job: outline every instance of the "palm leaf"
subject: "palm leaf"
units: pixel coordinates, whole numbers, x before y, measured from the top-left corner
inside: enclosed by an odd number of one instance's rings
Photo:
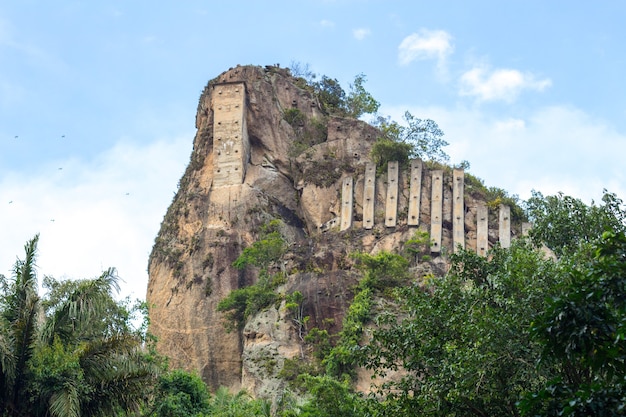
[[[44,343],[51,344],[56,334],[66,343],[77,341],[72,339],[83,334],[82,330],[90,328],[94,323],[93,318],[101,318],[112,301],[112,293],[119,291],[118,277],[114,268],[108,268],[99,278],[80,282],[77,287],[61,305],[56,307],[44,326],[42,332],[42,339]]]
[[[6,403],[7,399],[6,397],[9,391],[9,387],[14,379],[15,377],[16,359],[14,351],[15,342],[13,336],[3,319],[0,323],[0,403]]]
[[[16,261],[13,270],[13,279],[9,286],[5,285],[6,294],[3,298],[0,324],[2,332],[0,339],[0,363],[1,369],[0,386],[2,390],[0,407],[5,409],[13,409],[20,406],[22,402],[20,397],[26,385],[26,369],[28,360],[32,355],[35,336],[37,312],[39,311],[39,298],[37,294],[37,278],[35,270],[36,266],[35,262],[37,249],[38,235],[25,244],[25,259]]]
[[[81,411],[79,395],[77,387],[71,381],[67,381],[63,390],[55,392],[51,397],[49,401],[49,408],[50,414],[54,417],[81,417]]]

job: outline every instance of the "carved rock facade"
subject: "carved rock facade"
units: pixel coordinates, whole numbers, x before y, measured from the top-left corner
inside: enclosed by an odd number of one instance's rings
[[[238,271],[231,264],[245,248],[257,240],[262,225],[273,219],[282,220],[281,232],[289,243],[289,249],[280,266],[287,276],[287,282],[278,290],[287,293],[298,290],[305,296],[304,314],[310,316],[309,327],[325,328],[331,333],[339,331],[344,313],[352,298],[351,290],[358,279],[350,254],[355,251],[374,253],[381,250],[397,251],[419,229],[430,233],[431,221],[432,174],[428,164],[424,164],[419,192],[419,226],[409,220],[411,168],[400,169],[397,178],[397,210],[395,226],[385,226],[388,183],[387,173],[375,178],[374,224],[364,228],[365,179],[370,150],[378,134],[375,128],[359,120],[327,116],[304,80],[292,77],[287,70],[274,67],[238,66],[223,73],[209,83],[200,97],[196,119],[197,130],[190,162],[162,224],[150,257],[147,301],[150,306],[150,329],[158,338],[157,350],[170,357],[171,366],[197,371],[212,389],[225,385],[233,390],[244,388],[257,395],[271,397],[281,389],[283,382],[277,377],[284,360],[301,354],[302,345],[295,328],[281,306],[272,307],[249,320],[242,332],[227,331],[217,305],[230,291],[254,283],[259,272],[251,269]],[[453,176],[451,169],[442,176],[441,246],[429,263],[419,267],[425,272],[444,273],[447,267],[443,254],[453,250]],[[463,200],[465,247],[476,250],[476,214],[480,206],[465,187]],[[342,187],[346,178],[351,178],[350,227],[341,228]],[[491,245],[498,239],[497,216],[492,212],[487,233]]]

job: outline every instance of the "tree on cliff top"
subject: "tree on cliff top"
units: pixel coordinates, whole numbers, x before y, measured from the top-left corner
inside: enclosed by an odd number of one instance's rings
[[[439,127],[436,122],[430,119],[421,119],[413,116],[410,112],[406,111],[403,117],[406,123],[406,127],[387,117],[378,116],[373,125],[378,127],[381,133],[372,148],[371,155],[381,171],[385,171],[389,161],[398,161],[401,166],[406,166],[411,158],[419,158],[444,163],[449,161],[449,157],[443,149],[449,143],[443,139],[444,133]]]
[[[363,74],[358,74],[350,86],[350,90],[348,94],[344,91],[339,82],[326,76],[322,76],[321,80],[313,84],[315,92],[324,110],[328,113],[345,117],[358,118],[365,114],[375,114],[378,110],[380,103],[374,99],[369,92],[365,90],[364,85],[367,77]]]

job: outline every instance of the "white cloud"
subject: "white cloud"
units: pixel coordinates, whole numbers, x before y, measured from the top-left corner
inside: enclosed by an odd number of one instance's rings
[[[0,240],[0,274],[9,275],[16,257],[23,257],[23,244],[39,232],[40,236],[38,267],[41,275],[51,275],[57,278],[88,278],[97,276],[107,267],[116,267],[121,278],[125,281],[122,285],[122,296],[129,295],[134,298],[144,298],[146,289],[148,257],[160,224],[189,158],[191,140],[187,137],[169,141],[160,141],[144,146],[122,143],[91,161],[72,160],[58,161],[39,172],[28,177],[23,173],[7,175],[0,179],[0,226],[3,236]]]
[[[523,73],[514,69],[498,69],[492,70],[485,66],[477,66],[466,72],[460,77],[460,95],[474,97],[481,101],[500,101],[513,102],[523,90],[529,90],[542,91],[551,85],[551,79],[537,79],[532,73]]]
[[[561,191],[589,203],[593,200],[599,201],[604,188],[626,200],[626,173],[623,169],[622,157],[626,152],[626,133],[619,132],[601,120],[593,118],[580,109],[564,106],[551,106],[538,109],[526,117],[512,116],[497,117],[474,108],[459,107],[450,109],[437,107],[407,108],[415,117],[434,119],[445,133],[444,137],[451,145],[445,149],[450,155],[453,164],[467,159],[471,165],[470,172],[484,180],[486,185],[502,188],[525,199],[529,198],[531,190],[535,189],[547,195]],[[381,108],[381,114],[390,114],[394,120],[400,120],[405,108]]]
[[[366,28],[359,28],[353,30],[353,35],[355,39],[360,41],[364,39],[368,36],[369,36],[371,32],[370,29]]]
[[[437,67],[440,72],[445,70],[447,57],[453,52],[454,48],[452,44],[452,36],[448,33],[442,30],[432,30],[422,29],[418,32],[410,35],[403,39],[398,48],[398,58],[400,65],[407,65],[416,60],[429,60],[433,59],[437,61]]]
[[[319,22],[320,26],[321,26],[324,28],[331,28],[335,26],[335,23],[332,21],[324,19]]]

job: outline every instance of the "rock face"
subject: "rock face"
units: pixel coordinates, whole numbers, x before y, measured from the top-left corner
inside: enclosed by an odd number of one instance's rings
[[[217,305],[230,291],[255,283],[259,272],[252,267],[239,271],[231,265],[245,248],[257,240],[264,224],[273,219],[281,219],[281,232],[290,246],[280,266],[287,276],[286,283],[277,290],[287,294],[297,290],[304,295],[304,314],[310,316],[309,327],[319,327],[333,333],[340,329],[342,317],[352,298],[351,290],[358,279],[350,253],[357,251],[372,253],[397,250],[418,230],[431,231],[431,168],[424,163],[418,226],[407,226],[410,179],[407,169],[401,169],[398,180],[397,223],[394,227],[385,227],[387,174],[376,176],[374,227],[363,228],[364,174],[378,130],[362,121],[326,115],[312,90],[302,79],[291,76],[288,70],[275,67],[237,66],[210,81],[200,97],[196,118],[197,131],[190,162],[162,224],[150,257],[147,301],[150,306],[150,331],[158,337],[157,349],[169,357],[171,366],[198,371],[211,388],[226,386],[234,390],[244,388],[257,395],[273,396],[284,383],[278,376],[285,358],[296,357],[302,353],[301,337],[283,306],[274,306],[249,319],[242,331],[227,331]],[[442,204],[442,250],[433,254],[432,261],[420,267],[426,272],[444,273],[447,267],[443,254],[452,250],[452,177],[451,170],[444,172]],[[463,200],[466,248],[476,249],[476,214],[478,203],[466,185]],[[338,223],[342,209],[342,180],[353,178],[354,201],[350,228],[339,232]],[[491,245],[498,239],[497,216],[492,214],[488,232]]]

